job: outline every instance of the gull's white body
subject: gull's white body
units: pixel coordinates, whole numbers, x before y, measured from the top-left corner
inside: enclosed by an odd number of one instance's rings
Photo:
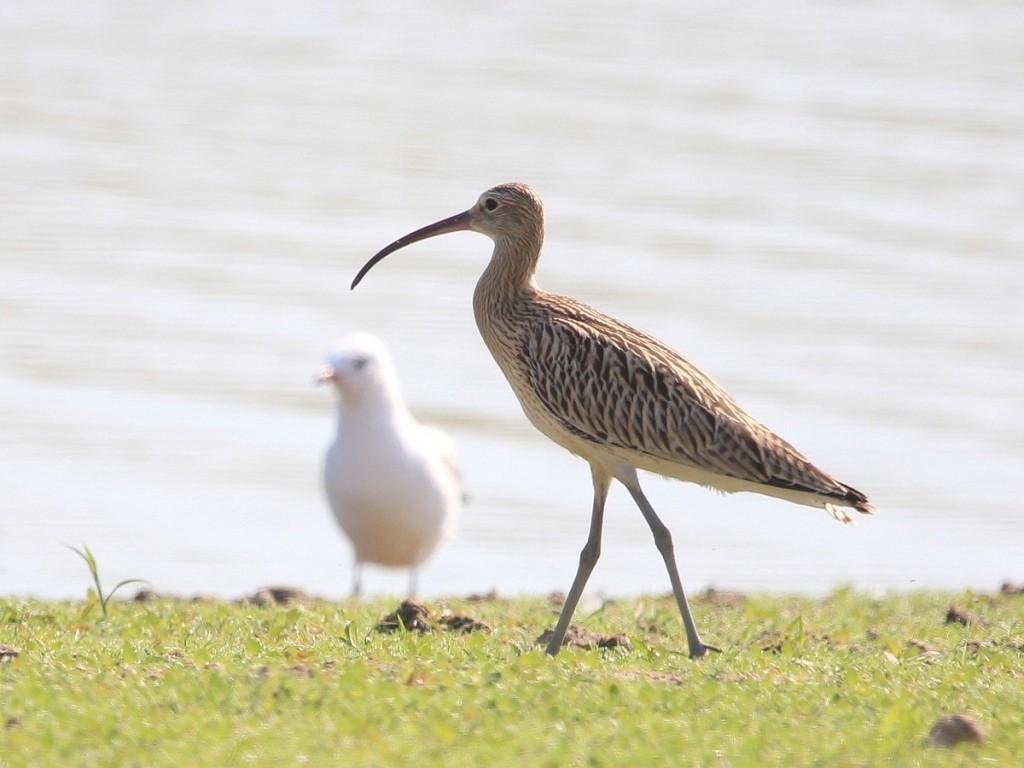
[[[361,591],[361,572],[363,563],[410,569],[410,593],[415,593],[417,568],[431,555],[441,541],[453,530],[463,497],[454,442],[443,432],[416,422],[403,400],[389,353],[380,340],[368,334],[359,333],[345,338],[331,353],[320,380],[332,382],[339,394],[336,435],[325,455],[323,478],[326,494],[336,519],[355,549],[354,595]]]

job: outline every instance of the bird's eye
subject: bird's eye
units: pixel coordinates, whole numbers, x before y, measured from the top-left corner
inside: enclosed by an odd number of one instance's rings
[[[499,207],[499,203],[496,199],[492,197],[488,197],[484,202],[484,208],[488,211],[494,211]]]
[[[363,370],[367,365],[370,360],[366,357],[358,357],[353,362],[354,368],[358,371]]]

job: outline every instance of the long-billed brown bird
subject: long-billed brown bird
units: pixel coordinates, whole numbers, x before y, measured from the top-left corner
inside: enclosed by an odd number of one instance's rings
[[[351,283],[353,290],[374,265],[392,252],[426,238],[468,229],[489,236],[495,242],[491,258],[474,291],[473,304],[476,322],[485,343],[510,384],[530,422],[554,442],[590,462],[594,495],[589,537],[580,554],[578,570],[546,649],[552,656],[560,650],[573,613],[600,554],[605,500],[613,478],[627,487],[650,528],[663,559],[685,627],[690,656],[697,659],[715,648],[701,642],[678,575],[670,532],[657,515],[638,484],[638,468],[726,492],[750,491],[824,509],[836,519],[851,524],[846,508],[870,515],[874,510],[865,495],[819,469],[787,442],[747,414],[717,383],[666,344],[575,299],[542,291],[534,279],[544,239],[544,207],[537,193],[525,184],[509,183],[486,190],[471,209],[412,232],[388,245],[365,264]]]

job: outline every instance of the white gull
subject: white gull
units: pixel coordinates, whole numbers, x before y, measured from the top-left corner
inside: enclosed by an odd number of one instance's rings
[[[344,338],[331,352],[319,380],[332,383],[339,394],[336,437],[327,449],[322,473],[326,495],[338,523],[354,546],[353,595],[360,595],[363,563],[410,569],[410,595],[416,594],[418,568],[454,529],[462,498],[458,458],[453,441],[445,432],[417,423],[404,402],[389,352],[381,340],[367,333],[355,333]]]

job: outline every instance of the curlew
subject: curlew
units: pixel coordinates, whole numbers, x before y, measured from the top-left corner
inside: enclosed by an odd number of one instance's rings
[[[570,590],[546,650],[552,656],[560,650],[573,613],[600,554],[604,506],[611,481],[618,480],[627,488],[649,526],[665,566],[685,628],[690,656],[697,659],[715,648],[702,642],[685,596],[677,568],[671,536],[642,491],[636,470],[644,470],[726,492],[751,491],[825,509],[840,522],[852,523],[846,508],[867,514],[874,511],[865,495],[818,469],[794,447],[747,414],[717,383],[666,344],[577,300],[541,290],[534,279],[544,238],[544,209],[538,194],[526,184],[508,183],[485,191],[471,209],[415,231],[386,246],[365,264],[352,282],[353,289],[371,268],[390,253],[425,238],[467,229],[491,237],[495,248],[473,294],[474,316],[483,340],[512,387],[528,419],[545,436],[590,463],[594,493],[590,528]]]
[[[454,444],[445,432],[417,423],[403,401],[391,358],[382,341],[364,332],[347,336],[333,349],[320,375],[320,382],[331,382],[339,393],[336,436],[325,453],[323,472],[324,489],[339,525],[354,546],[353,596],[361,593],[363,563],[410,569],[409,594],[415,595],[419,567],[453,528],[462,498],[457,455]]]

